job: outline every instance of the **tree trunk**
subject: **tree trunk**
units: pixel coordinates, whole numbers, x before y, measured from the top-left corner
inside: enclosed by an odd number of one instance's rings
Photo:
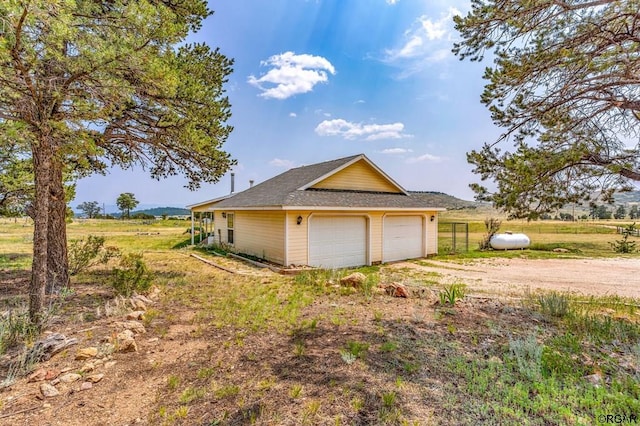
[[[51,169],[53,157],[53,152],[48,135],[40,135],[39,140],[32,143],[32,155],[34,167],[35,188],[34,217],[33,258],[31,281],[29,291],[29,316],[32,323],[40,328],[43,324],[43,307],[47,278],[49,203],[50,195]]]
[[[47,266],[48,264],[46,294],[52,294],[61,289],[68,287],[69,283],[66,229],[66,200],[63,182],[62,165],[58,158],[54,158],[52,162],[49,192],[50,196],[49,206]]]

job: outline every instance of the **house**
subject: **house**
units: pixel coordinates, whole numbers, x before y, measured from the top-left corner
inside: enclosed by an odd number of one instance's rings
[[[363,154],[348,157],[292,169],[241,192],[190,206],[191,210],[213,212],[213,240],[239,253],[246,253],[282,265],[307,265],[319,267],[336,268],[373,264],[422,257],[437,253],[437,234],[438,213],[446,209],[434,205],[429,193],[407,191],[372,162]]]

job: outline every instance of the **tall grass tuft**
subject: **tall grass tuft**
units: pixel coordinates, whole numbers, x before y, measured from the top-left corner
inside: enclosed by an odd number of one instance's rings
[[[568,295],[553,291],[553,292],[542,294],[538,296],[537,301],[541,311],[545,315],[555,318],[563,318],[572,312],[571,311],[570,304]]]
[[[543,346],[538,343],[535,336],[531,335],[524,339],[509,340],[509,345],[510,353],[516,362],[517,368],[521,375],[532,381],[539,379],[541,377],[542,365]]]
[[[34,340],[38,333],[37,327],[34,326],[29,319],[28,310],[25,304],[15,309],[10,310],[6,313],[0,316],[0,355],[4,354],[8,349],[24,341]]]
[[[455,305],[456,301],[461,300],[465,297],[466,291],[466,285],[459,283],[455,283],[444,287],[440,292],[439,295],[440,304],[443,305],[448,304],[452,306]]]

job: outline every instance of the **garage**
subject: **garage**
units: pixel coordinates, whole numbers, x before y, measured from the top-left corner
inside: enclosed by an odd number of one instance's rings
[[[419,258],[424,256],[423,243],[424,239],[423,224],[423,220],[422,216],[385,216],[383,224],[383,262],[388,262],[406,259]]]
[[[313,216],[309,222],[309,265],[326,268],[338,268],[363,265],[367,264],[367,219],[363,216]]]

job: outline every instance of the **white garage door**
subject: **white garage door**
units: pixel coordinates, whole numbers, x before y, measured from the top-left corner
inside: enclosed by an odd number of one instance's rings
[[[357,216],[319,216],[311,218],[309,236],[309,265],[327,268],[336,268],[365,265],[367,261],[367,242],[366,221],[365,217]]]
[[[423,257],[423,222],[421,216],[388,216],[384,218],[383,247],[383,260],[384,262]]]

